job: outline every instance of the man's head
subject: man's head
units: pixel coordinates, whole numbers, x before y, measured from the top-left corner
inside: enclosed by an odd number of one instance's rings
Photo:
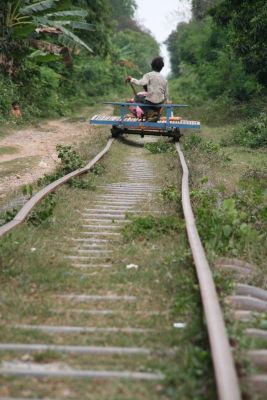
[[[19,102],[18,101],[14,101],[13,103],[12,101],[12,106],[10,111],[10,115],[15,117],[18,118],[22,117],[22,115]]]
[[[164,61],[162,57],[156,57],[156,59],[155,57],[151,63],[151,66],[153,70],[153,71],[160,72],[164,66]]]
[[[18,101],[14,101],[13,103],[12,101],[12,108],[15,109],[19,109],[20,107],[20,105]]]

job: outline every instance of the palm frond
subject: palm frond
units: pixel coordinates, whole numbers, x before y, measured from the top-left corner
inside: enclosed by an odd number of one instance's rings
[[[86,17],[88,14],[89,13],[85,10],[69,10],[65,11],[62,11],[51,13],[46,14],[46,17],[50,18],[51,17],[63,17],[67,16],[74,17]]]
[[[94,30],[94,26],[95,25],[80,21],[66,20],[55,21],[53,20],[47,20],[46,24],[44,20],[43,20],[42,24],[45,25],[51,26],[53,27],[68,26],[72,29],[86,30],[89,31]]]
[[[21,4],[21,0],[18,0],[14,7],[13,8],[12,12],[11,13],[11,19],[14,19],[19,8],[20,8]]]
[[[44,17],[33,17],[33,19],[36,23],[36,24],[40,25],[53,27],[68,26],[73,29],[88,30],[86,31],[92,30],[94,29],[94,25],[82,21],[64,20],[51,20],[46,18],[46,16]]]
[[[25,39],[34,31],[35,25],[31,23],[32,24],[20,24],[16,26],[13,27],[12,32],[12,37],[16,39]]]
[[[44,11],[51,8],[55,6],[57,2],[61,1],[59,0],[44,0],[42,1],[28,5],[19,9],[20,14],[25,15],[31,15],[35,13]]]
[[[37,50],[33,52],[28,56],[29,59],[33,59],[35,62],[44,63],[57,61],[61,60],[61,56],[59,55],[48,53],[44,51],[40,50]]]
[[[81,47],[86,49],[87,51],[92,52],[94,51],[83,41],[77,36],[73,33],[64,27],[60,26],[62,27],[59,27],[62,32],[58,37],[59,42],[68,47],[72,49],[74,49],[77,47]]]
[[[95,25],[88,23],[80,21],[70,21],[70,27],[73,29],[84,30],[91,31],[95,29]]]

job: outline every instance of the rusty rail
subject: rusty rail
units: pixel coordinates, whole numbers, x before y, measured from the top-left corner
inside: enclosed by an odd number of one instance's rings
[[[53,182],[35,194],[21,209],[16,215],[13,220],[4,225],[0,227],[0,237],[14,228],[25,221],[27,217],[34,207],[47,195],[52,192],[57,188],[72,178],[80,175],[89,171],[104,155],[109,150],[114,139],[109,139],[104,149],[99,153],[84,167],[76,170],[72,172]]]
[[[189,186],[189,173],[187,165],[179,144],[177,142],[176,147],[180,160],[183,172],[182,183],[182,203],[188,237],[197,273],[208,332],[216,381],[218,396],[220,400],[241,400],[240,390],[236,371],[224,321],[210,267],[196,227],[195,220],[190,201]]]

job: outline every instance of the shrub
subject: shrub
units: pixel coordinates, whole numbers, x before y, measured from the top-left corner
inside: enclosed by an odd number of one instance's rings
[[[238,125],[239,126],[232,131],[232,136],[221,141],[222,145],[239,145],[247,147],[254,148],[267,147],[267,114],[263,112],[260,115]]]
[[[58,145],[56,149],[58,153],[58,156],[61,160],[61,165],[54,173],[50,175],[46,174],[38,180],[38,186],[43,186],[47,185],[52,182],[71,172],[84,166],[84,162],[74,149],[70,146]]]
[[[55,193],[50,193],[38,206],[36,210],[32,211],[28,219],[28,223],[33,224],[31,225],[37,226],[45,222],[50,222],[53,216],[54,209],[56,205]]]
[[[73,150],[71,146],[58,145],[56,148],[58,152],[58,156],[61,160],[61,164],[63,171],[64,175],[71,172],[84,166],[84,162],[74,149]]]
[[[202,152],[211,161],[224,162],[229,161],[229,157],[223,152],[220,145],[216,143],[211,140],[205,140],[200,136],[193,134],[188,136],[187,137],[185,141],[184,140],[183,146],[185,150],[193,151],[197,149],[197,150]]]
[[[240,256],[246,253],[258,257],[264,249],[264,242],[267,236],[258,232],[251,222],[247,207],[243,204],[241,208],[238,196],[225,199],[220,199],[216,191],[212,190],[196,190],[191,193],[193,201],[198,229],[201,237],[207,250],[214,254],[220,255],[231,254],[235,256]]]
[[[177,186],[173,185],[170,185],[166,186],[161,190],[160,195],[161,195],[163,200],[165,201],[174,202],[178,204],[182,203],[181,202],[181,194],[182,193],[178,192]]]

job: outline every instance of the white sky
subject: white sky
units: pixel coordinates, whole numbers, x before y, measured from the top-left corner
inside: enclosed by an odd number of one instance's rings
[[[137,20],[143,25],[150,30],[156,39],[161,45],[161,54],[165,60],[165,66],[163,72],[166,76],[170,71],[169,57],[166,46],[162,44],[176,27],[179,22],[188,22],[191,16],[191,0],[136,0],[138,7],[136,15]]]

